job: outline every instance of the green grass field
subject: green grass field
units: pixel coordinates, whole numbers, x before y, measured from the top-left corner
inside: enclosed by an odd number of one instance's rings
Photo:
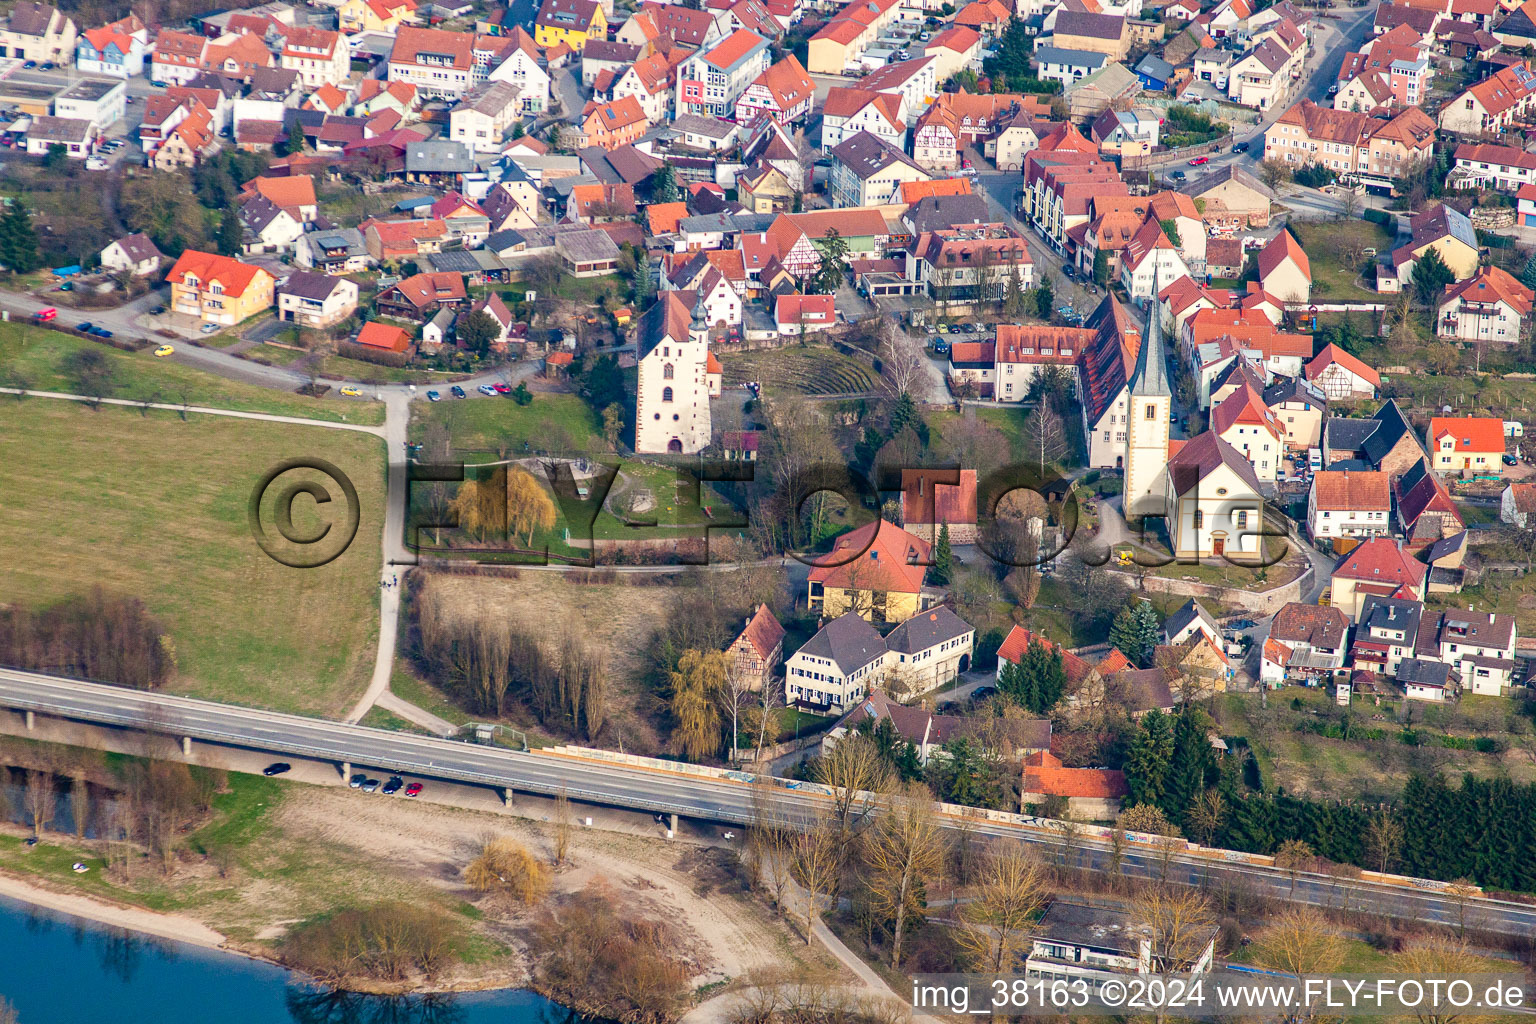
[[[0,492],[5,495],[5,515],[0,517],[0,593],[4,600],[38,606],[95,588],[140,598],[168,629],[179,663],[173,690],[207,698],[331,716],[351,705],[365,686],[374,660],[384,481],[383,444],[376,438],[347,431],[208,416],[183,421],[177,414],[105,407],[99,410],[51,399],[0,399]],[[350,476],[358,491],[362,517],[355,541],[338,559],[318,569],[296,569],[277,564],[255,545],[247,522],[249,498],[262,476],[279,461],[298,456],[322,456]],[[296,505],[295,526],[310,530],[302,498]]]
[[[446,427],[455,450],[468,453],[505,451],[509,456],[521,456],[527,449],[554,451],[599,452],[607,450],[591,410],[582,399],[571,394],[536,394],[531,404],[523,407],[504,395],[493,398],[476,395],[469,399],[455,400],[445,394],[439,403],[414,402],[410,436],[413,441],[421,442],[430,423],[440,423]]]
[[[1350,299],[1373,302],[1381,301],[1379,294],[1357,284],[1360,273],[1358,266],[1347,265],[1344,260],[1345,250],[1352,246],[1374,247],[1382,254],[1391,248],[1392,238],[1380,225],[1357,219],[1327,223],[1307,221],[1298,224],[1298,235],[1308,255],[1313,281],[1311,296],[1315,300],[1337,300]]]
[[[101,352],[111,361],[115,386],[107,397],[178,404],[186,404],[376,425],[383,423],[383,405],[371,402],[323,400],[226,379],[169,360],[153,357],[152,350],[130,353],[57,332],[15,323],[0,323],[0,378],[20,373],[34,390],[73,391],[75,386],[66,371],[66,362],[73,353],[86,349]]]

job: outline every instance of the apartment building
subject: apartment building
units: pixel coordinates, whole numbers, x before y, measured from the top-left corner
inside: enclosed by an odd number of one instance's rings
[[[297,72],[300,80],[306,87],[313,88],[328,84],[337,85],[346,81],[350,74],[350,50],[339,32],[309,27],[294,27],[286,30],[280,56],[280,67]]]
[[[1435,123],[1418,108],[1411,108],[1385,119],[1363,113],[1321,107],[1305,99],[1283,113],[1265,133],[1265,156],[1295,168],[1316,163],[1342,176],[1387,183],[1432,157]]]
[[[183,252],[167,276],[171,289],[171,307],[173,311],[197,317],[206,323],[230,327],[272,306],[276,279],[265,269],[227,257],[190,249]]]
[[[1527,120],[1536,102],[1536,74],[1523,63],[1506,67],[1447,101],[1441,108],[1438,120],[1440,129],[1450,132],[1472,135],[1498,132],[1508,128],[1517,120]]]
[[[690,55],[679,65],[676,90],[675,115],[691,114],[727,119],[734,117],[737,103],[754,81],[768,69],[771,59],[769,41],[742,28],[706,50]]]

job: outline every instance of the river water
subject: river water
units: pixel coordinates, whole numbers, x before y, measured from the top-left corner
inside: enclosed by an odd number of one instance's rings
[[[392,998],[329,993],[308,985],[280,967],[232,955],[130,933],[0,897],[0,993],[17,1011],[19,1024],[578,1024],[576,1015],[532,992],[515,990],[449,996]]]

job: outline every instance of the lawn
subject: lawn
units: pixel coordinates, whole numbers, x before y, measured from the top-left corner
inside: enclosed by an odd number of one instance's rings
[[[937,447],[943,447],[943,443],[956,426],[971,418],[997,430],[1006,438],[1011,454],[1015,457],[1025,456],[1025,424],[1030,410],[1022,408],[980,407],[969,406],[959,413],[946,411],[929,413],[926,418],[931,430],[938,435]],[[975,467],[982,473],[997,467]]]
[[[25,604],[45,604],[98,587],[141,599],[166,628],[177,658],[175,692],[308,714],[334,715],[346,709],[365,688],[374,658],[384,467],[381,441],[367,434],[208,416],[185,421],[174,413],[87,406],[44,399],[0,400],[0,492],[5,494],[6,515],[0,518],[0,596]],[[248,522],[248,502],[260,478],[282,459],[317,455],[337,465],[356,485],[362,516],[355,541],[339,558],[317,569],[282,566],[255,546]],[[295,526],[304,532],[315,528],[314,506],[303,499],[295,503]]]
[[[727,354],[722,360],[724,387],[731,388],[748,381],[760,381],[766,392],[783,391],[808,395],[861,394],[874,391],[877,377],[869,364],[825,347],[813,346],[793,347]]]
[[[459,453],[504,451],[510,455],[520,455],[527,451],[604,452],[607,447],[600,435],[597,421],[590,408],[582,399],[574,395],[539,393],[528,406],[521,406],[508,397],[489,398],[477,395],[464,401],[447,398],[437,403],[414,402],[410,432],[412,441],[421,442],[429,425],[436,423],[446,426],[454,449]]]
[[[114,387],[108,397],[204,406],[375,425],[383,423],[384,406],[372,402],[323,400],[222,378],[166,359],[153,357],[151,350],[131,353],[57,332],[15,323],[0,323],[0,378],[23,375],[32,390],[75,391],[65,363],[76,351],[89,350],[103,353],[112,364]]]
[[[1375,247],[1380,254],[1390,250],[1393,239],[1384,228],[1371,222],[1356,220],[1325,222],[1303,221],[1296,225],[1296,233],[1307,253],[1312,273],[1312,300],[1355,300],[1367,302],[1385,301],[1379,294],[1357,283],[1360,276],[1359,266],[1346,264],[1345,255],[1352,248]]]

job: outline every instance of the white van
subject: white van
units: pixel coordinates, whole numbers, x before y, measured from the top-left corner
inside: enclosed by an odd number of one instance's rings
[[[1313,447],[1308,449],[1308,465],[1311,471],[1315,473],[1323,469],[1323,463],[1321,450],[1317,447]]]

